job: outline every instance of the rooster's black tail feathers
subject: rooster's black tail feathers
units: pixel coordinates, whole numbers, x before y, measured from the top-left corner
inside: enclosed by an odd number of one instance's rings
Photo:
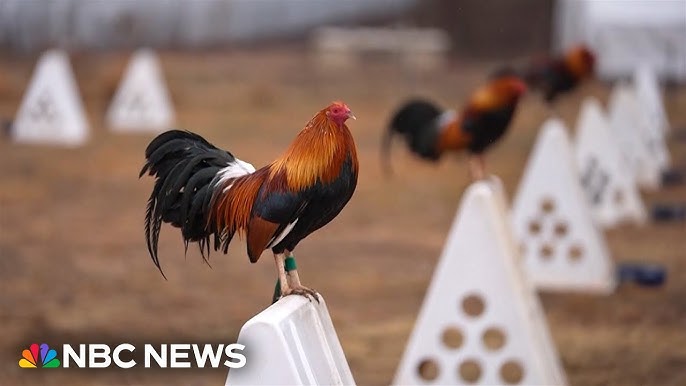
[[[210,250],[210,236],[214,236],[215,250],[220,242],[219,237],[208,224],[209,205],[213,194],[213,181],[219,171],[235,161],[235,157],[230,153],[217,148],[198,135],[187,131],[173,130],[161,134],[150,143],[145,152],[146,161],[140,173],[141,178],[146,173],[155,177],[155,183],[147,205],[145,220],[145,234],[148,250],[153,261],[163,275],[158,256],[158,242],[162,223],[166,222],[181,229],[186,249],[190,242],[198,242],[203,259]]]
[[[390,152],[392,141],[394,135],[400,135],[404,136],[408,146],[412,152],[423,158],[431,160],[436,160],[437,156],[435,152],[435,144],[438,134],[438,128],[434,126],[438,117],[442,114],[442,110],[433,103],[428,101],[416,99],[404,103],[394,114],[382,139],[381,149],[382,163],[386,172],[391,174],[390,157]]]

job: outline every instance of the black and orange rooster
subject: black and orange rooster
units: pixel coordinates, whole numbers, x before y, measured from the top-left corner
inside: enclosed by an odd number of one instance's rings
[[[539,90],[547,103],[551,104],[561,95],[569,92],[573,90],[585,80],[590,78],[594,75],[596,58],[594,54],[587,46],[579,45],[569,50],[559,57],[544,57],[533,60],[524,72],[524,77],[531,88]]]
[[[317,113],[298,135],[288,149],[272,163],[258,170],[228,152],[217,148],[198,135],[190,132],[174,130],[163,133],[153,140],[146,149],[146,162],[140,174],[148,173],[156,178],[148,203],[145,222],[145,235],[149,252],[155,265],[161,270],[158,254],[158,243],[161,226],[164,221],[181,230],[186,249],[191,242],[197,242],[204,260],[210,254],[210,245],[226,253],[233,236],[237,233],[246,237],[247,252],[250,262],[255,263],[265,249],[271,249],[274,255],[282,296],[294,294],[318,298],[315,291],[301,285],[296,269],[285,272],[284,262],[301,240],[336,217],[352,196],[357,184],[358,162],[354,140],[345,122],[355,116],[343,102],[335,102]]]
[[[520,99],[527,89],[523,79],[505,72],[501,75],[496,76],[474,92],[459,115],[451,110],[444,111],[431,102],[423,100],[412,100],[406,103],[394,114],[382,141],[382,156],[387,170],[390,170],[389,158],[392,139],[394,134],[403,135],[410,150],[421,158],[431,161],[438,161],[444,153],[466,151],[470,154],[470,168],[472,179],[485,179],[484,151],[500,139],[508,128]]]

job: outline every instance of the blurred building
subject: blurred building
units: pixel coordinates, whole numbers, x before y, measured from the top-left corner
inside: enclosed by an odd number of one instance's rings
[[[206,0],[128,0],[106,1],[80,0],[0,0],[0,48],[21,52],[33,52],[56,46],[78,50],[127,49],[142,46],[157,48],[209,48],[233,44],[297,40],[309,36],[311,30],[319,26],[346,26],[437,27],[446,31],[452,40],[452,49],[460,55],[503,59],[528,56],[532,53],[564,48],[579,42],[586,42],[601,53],[599,63],[600,75],[611,79],[628,75],[638,62],[650,62],[663,77],[686,80],[686,0],[510,0]]]
[[[76,0],[31,1],[23,0],[0,0],[0,46],[18,51],[30,52],[54,46],[78,49],[106,49],[129,48],[145,45],[153,47],[184,48],[199,48],[269,39],[291,39],[304,36],[311,28],[325,24],[353,24],[393,18],[416,4],[416,0],[276,0],[255,1],[251,0],[217,0],[207,1],[185,0],[147,0],[143,1],[127,0],[108,1]]]
[[[554,2],[546,0],[422,0],[418,6],[416,12],[419,23],[444,28],[452,38],[454,50],[469,56],[492,58],[508,58],[529,55],[533,52],[547,52],[551,44],[551,24]]]

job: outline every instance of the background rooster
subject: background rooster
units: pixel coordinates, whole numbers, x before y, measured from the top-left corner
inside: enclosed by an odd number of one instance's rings
[[[557,98],[557,97],[574,89],[587,79],[594,75],[596,61],[595,56],[591,50],[584,46],[576,46],[559,57],[547,57],[539,58],[531,62],[527,69],[524,72],[524,76],[527,82],[532,89],[540,90],[546,102],[552,104]]]
[[[526,86],[522,79],[503,71],[502,74],[494,76],[489,82],[474,92],[459,116],[452,110],[444,110],[433,103],[425,100],[412,100],[402,105],[393,116],[382,141],[382,157],[387,169],[390,170],[390,148],[394,134],[403,135],[410,150],[421,158],[431,161],[437,161],[444,153],[452,151],[467,151],[470,155],[470,171],[474,179],[481,179],[485,177],[483,152],[503,136],[510,123],[522,94],[526,91]]]
[[[248,258],[254,264],[266,248],[274,253],[282,296],[293,294],[317,297],[314,291],[301,285],[296,269],[285,272],[284,262],[301,240],[333,219],[351,198],[356,187],[358,172],[358,162],[354,140],[344,121],[355,117],[344,103],[335,102],[316,114],[299,134],[286,152],[269,165],[257,170],[253,166],[214,146],[198,135],[189,132],[176,130],[163,133],[153,140],[146,149],[146,162],[139,176],[147,172],[155,177],[155,184],[147,206],[145,232],[149,252],[156,266],[161,270],[158,254],[158,242],[162,221],[181,229],[186,249],[191,242],[198,242],[202,256],[206,259],[210,252],[210,244],[226,253],[234,234],[238,232],[246,237]]]

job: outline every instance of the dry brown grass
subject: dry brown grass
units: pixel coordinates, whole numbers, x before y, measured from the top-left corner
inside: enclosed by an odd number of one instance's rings
[[[103,112],[127,57],[122,54],[76,56],[73,63],[93,130],[93,139],[87,146],[74,150],[0,143],[0,327],[0,385],[117,385],[130,384],[199,385],[222,384],[225,370],[129,371],[69,371],[31,372],[17,368],[21,348],[32,341],[46,341],[55,345],[67,342],[233,342],[243,322],[269,304],[275,276],[270,258],[249,265],[242,243],[236,242],[228,256],[213,255],[210,270],[193,250],[186,259],[177,230],[163,230],[160,254],[169,281],[163,280],[147,256],[141,221],[151,181],[136,179],[150,135],[113,135],[102,126]],[[357,192],[344,212],[332,223],[303,242],[297,252],[302,280],[325,294],[336,328],[357,382],[362,385],[387,385],[393,376],[468,176],[465,158],[447,159],[437,166],[420,163],[398,147],[394,153],[396,177],[384,179],[378,161],[379,138],[392,109],[408,95],[428,95],[445,105],[457,105],[495,64],[454,61],[445,70],[415,74],[385,61],[370,60],[360,67],[343,71],[317,69],[303,51],[286,49],[250,52],[198,53],[162,53],[162,61],[177,110],[180,127],[191,129],[258,166],[264,164],[281,152],[311,115],[334,98],[347,101],[359,119],[350,125],[359,147],[361,173]],[[643,228],[626,227],[608,232],[609,244],[617,261],[637,259],[664,264],[670,272],[667,285],[659,289],[644,289],[627,286],[608,297],[564,294],[542,296],[548,320],[571,385],[678,385],[686,383],[686,236],[684,225],[650,225]],[[513,192],[546,110],[537,99],[527,97],[506,140],[490,153],[490,170],[502,178],[509,192]],[[14,115],[35,58],[1,59],[0,117]],[[686,90],[670,91],[667,101],[674,124],[686,127]],[[680,186],[644,196],[648,203],[664,200],[686,201],[686,188]],[[573,123],[581,92],[561,103],[562,117]],[[686,164],[686,142],[670,144],[675,165]],[[603,84],[591,84],[583,92],[606,99],[608,91]]]

